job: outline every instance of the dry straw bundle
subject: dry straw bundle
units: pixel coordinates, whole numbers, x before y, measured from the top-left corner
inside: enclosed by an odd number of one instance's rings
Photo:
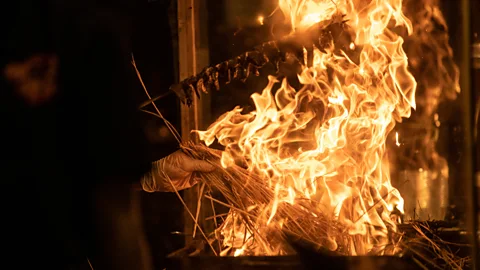
[[[276,224],[266,227],[266,221],[270,214],[271,209],[265,207],[272,204],[275,199],[273,190],[268,187],[265,181],[249,171],[239,166],[232,166],[225,168],[220,165],[221,152],[210,148],[204,145],[190,142],[183,142],[180,148],[194,158],[205,160],[217,168],[214,172],[201,174],[201,180],[211,190],[218,191],[226,199],[226,204],[211,197],[207,197],[230,208],[231,214],[239,217],[250,235],[254,238],[264,251],[278,252],[280,254],[286,254],[294,252],[289,246],[287,238],[292,236],[320,247],[329,247],[333,250],[335,245],[332,240],[338,243],[344,243],[348,240],[344,233],[344,229],[332,218],[327,217],[318,211],[310,200],[297,199],[294,204],[280,203],[276,211],[275,220],[269,224]],[[340,244],[338,250],[345,250],[345,247]]]

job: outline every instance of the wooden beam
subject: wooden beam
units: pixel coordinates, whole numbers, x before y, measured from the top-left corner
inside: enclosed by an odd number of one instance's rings
[[[207,16],[206,4],[204,0],[177,0],[178,24],[179,72],[181,80],[193,75],[209,64],[209,54],[207,34]],[[182,140],[192,140],[197,141],[197,138],[190,131],[206,128],[211,121],[210,116],[210,99],[207,95],[200,99],[194,98],[192,106],[188,107],[184,105],[181,106],[181,128]],[[192,213],[196,213],[200,187],[198,186],[184,192],[183,198]],[[194,223],[189,215],[185,212],[184,219],[184,231],[186,235],[186,244],[189,244],[192,239],[191,235],[194,229]],[[211,232],[213,228],[210,222],[206,223],[205,218],[210,212],[207,207],[202,207],[199,217],[199,223],[207,232]]]

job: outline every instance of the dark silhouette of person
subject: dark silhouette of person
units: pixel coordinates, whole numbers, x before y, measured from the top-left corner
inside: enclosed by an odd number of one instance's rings
[[[13,269],[152,269],[149,249],[144,238],[136,190],[157,191],[172,191],[171,182],[180,190],[196,184],[192,173],[213,170],[209,164],[191,158],[179,151],[156,162],[147,159],[145,153],[147,147],[132,92],[138,83],[131,62],[132,11],[135,7],[133,1],[29,1],[12,1],[7,8],[2,8],[2,33],[0,61],[0,119],[2,135],[1,147],[2,211],[4,258]]]

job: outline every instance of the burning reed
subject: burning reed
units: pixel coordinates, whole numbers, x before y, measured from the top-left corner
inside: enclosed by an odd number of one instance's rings
[[[349,246],[362,239],[348,233],[347,228],[337,221],[335,217],[325,215],[315,207],[315,203],[310,201],[306,198],[296,198],[294,203],[283,202],[279,205],[273,223],[280,225],[272,226],[261,222],[272,213],[266,206],[272,203],[275,198],[274,191],[267,187],[266,180],[238,165],[223,167],[220,162],[222,151],[210,148],[202,144],[196,144],[192,142],[183,142],[180,147],[184,152],[195,158],[207,161],[217,168],[215,171],[197,176],[211,191],[219,192],[224,199],[217,199],[208,195],[204,195],[213,202],[228,207],[229,211],[215,216],[213,218],[222,217],[223,223],[218,226],[214,234],[214,239],[206,239],[210,242],[217,241],[221,243],[216,253],[222,256],[244,256],[261,254],[278,255],[288,255],[295,254],[297,245],[306,246],[309,250],[328,255],[350,255]],[[401,224],[402,228],[399,232],[390,231],[391,244],[372,249],[369,255],[382,255],[386,254],[411,257],[416,264],[425,269],[465,269],[470,261],[470,257],[461,255],[458,250],[462,248],[469,248],[469,245],[449,242],[441,238],[438,231],[443,225],[436,222],[426,222],[412,221],[406,224]],[[361,246],[361,242],[356,245]]]
[[[348,234],[346,227],[337,222],[333,216],[327,216],[319,210],[316,203],[308,198],[296,197],[294,201],[275,203],[276,198],[275,191],[268,187],[267,180],[238,165],[223,167],[220,161],[222,152],[203,145],[185,141],[181,146],[182,150],[195,158],[208,161],[217,168],[214,172],[202,174],[200,179],[210,190],[217,191],[223,196],[226,202],[207,196],[210,200],[228,207],[230,210],[223,224],[218,227],[216,235],[227,249],[222,251],[224,256],[231,250],[233,255],[277,254],[278,255],[293,254],[294,250],[290,245],[291,241],[300,241],[318,249],[325,249],[340,255],[347,255],[351,253],[351,247],[355,245],[356,237]],[[276,204],[275,210],[266,206]],[[231,234],[224,234],[230,230]],[[272,211],[277,212],[272,216]]]

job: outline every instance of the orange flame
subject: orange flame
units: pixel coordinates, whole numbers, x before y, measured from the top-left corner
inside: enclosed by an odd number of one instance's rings
[[[295,204],[300,199],[314,203],[318,211],[332,217],[347,228],[346,232],[356,239],[348,244],[348,254],[355,255],[366,254],[389,244],[388,232],[396,229],[396,224],[390,216],[395,207],[403,212],[403,198],[391,184],[386,149],[386,139],[396,122],[410,116],[415,100],[416,81],[407,68],[408,60],[402,46],[404,40],[391,29],[395,27],[404,27],[408,33],[412,33],[412,25],[402,12],[402,0],[279,0],[279,6],[296,32],[340,14],[345,14],[348,26],[353,30],[353,43],[347,44],[349,51],[337,49],[333,43],[323,52],[316,48],[312,67],[304,67],[298,78],[303,87],[297,90],[290,86],[286,80],[280,82],[274,77],[269,77],[269,83],[262,93],[252,95],[256,110],[242,115],[242,109],[238,107],[222,116],[205,131],[197,131],[201,139],[209,146],[216,140],[225,147],[221,160],[224,167],[232,166],[239,156],[247,163],[248,169],[265,179],[265,184],[275,193],[275,199],[264,208],[262,218],[256,221],[258,230],[276,226],[281,227],[286,218],[279,216],[277,209],[281,203]],[[256,245],[248,240],[243,246],[233,240],[232,233],[244,231],[233,226],[234,217],[230,216],[230,226],[225,224],[220,228],[225,238],[224,245],[233,248],[236,256],[241,255],[248,249],[257,255],[270,255],[278,250]],[[335,236],[331,235],[330,249],[336,250]],[[273,90],[276,83],[282,84],[274,94]]]

